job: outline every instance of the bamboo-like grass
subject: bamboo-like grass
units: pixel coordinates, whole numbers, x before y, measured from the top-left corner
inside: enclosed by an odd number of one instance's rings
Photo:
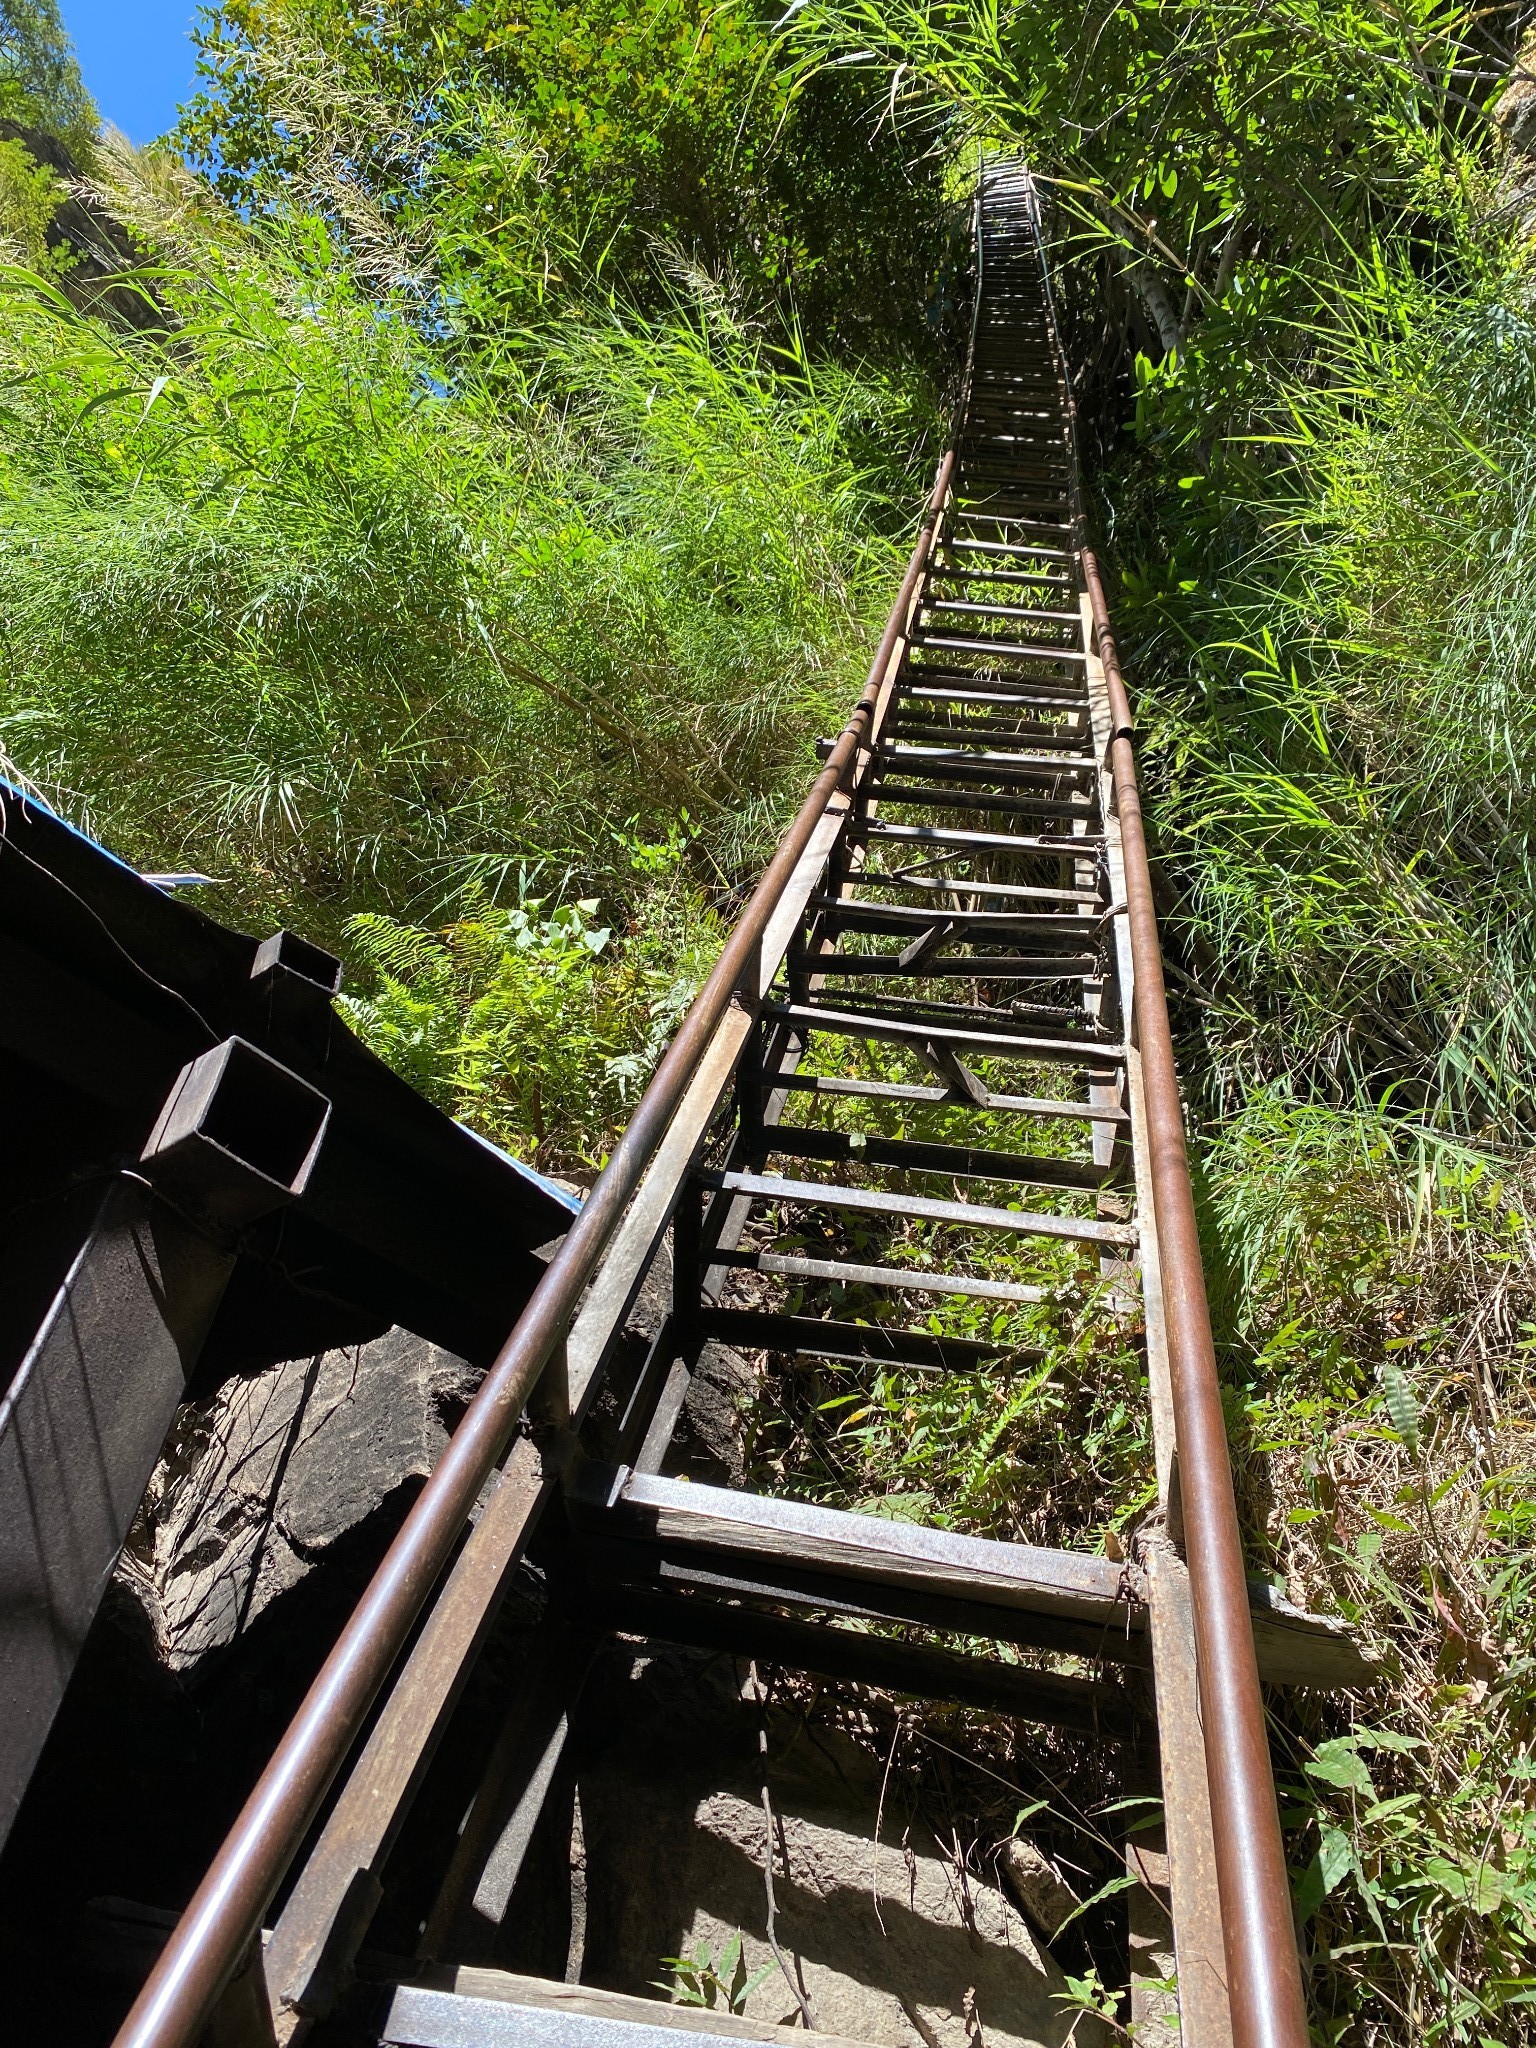
[[[0,274],[0,609],[8,660],[0,750],[54,802],[144,866],[196,868],[223,879],[226,910],[286,918],[326,939],[363,910],[429,920],[449,914],[468,887],[515,902],[520,869],[579,894],[620,886],[632,870],[625,837],[664,844],[683,818],[700,880],[720,889],[757,857],[813,757],[808,742],[853,692],[870,623],[885,598],[915,486],[904,462],[930,431],[925,399],[771,345],[717,304],[684,301],[650,322],[580,299],[536,331],[507,334],[483,367],[441,352],[418,295],[385,296],[316,218],[241,224],[200,193],[140,176],[128,199],[165,259],[136,278],[160,328],[127,333],[77,312],[53,283],[15,268]],[[882,475],[866,459],[878,436],[898,451]]]

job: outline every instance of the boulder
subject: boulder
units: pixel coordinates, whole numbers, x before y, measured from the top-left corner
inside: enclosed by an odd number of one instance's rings
[[[119,1567],[119,1581],[135,1595],[151,1621],[161,1659],[172,1671],[190,1673],[212,1652],[229,1646],[277,1597],[308,1577],[338,1540],[360,1526],[407,1482],[428,1475],[481,1375],[458,1358],[398,1329],[372,1342],[286,1363],[227,1382],[210,1397],[185,1409],[144,1500]]]
[[[1030,1920],[1048,1940],[1054,1938],[1080,1910],[1082,1901],[1051,1860],[1037,1845],[1017,1836],[1000,1846],[999,1865],[1008,1886]]]

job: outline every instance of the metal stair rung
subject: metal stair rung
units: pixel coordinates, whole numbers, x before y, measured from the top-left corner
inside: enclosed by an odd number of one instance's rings
[[[967,847],[1000,849],[1020,853],[1046,853],[1068,857],[1096,857],[1106,842],[1098,835],[1019,835],[868,821],[850,827],[851,836],[863,840],[874,839],[928,845],[953,845]]]
[[[959,1099],[951,1089],[933,1086],[885,1081],[867,1081],[856,1077],[807,1075],[797,1072],[765,1075],[764,1086],[833,1097],[846,1096],[936,1105],[956,1105],[979,1108],[992,1112],[1129,1126],[1129,1111],[1082,1102],[1049,1098],[1024,1097],[982,1089],[981,1101],[973,1104]]]
[[[1097,804],[1081,770],[1032,764],[1015,769],[983,763],[969,771],[963,758],[930,767],[881,764],[882,774],[871,787],[871,798],[880,802],[903,800],[932,802],[952,793],[960,804],[979,802],[986,798],[1006,799],[1001,808],[1024,811],[1035,805],[1044,814],[1089,819],[1097,817]]]
[[[946,770],[892,769],[886,778],[872,780],[868,787],[869,800],[883,811],[887,803],[905,802],[943,809],[945,796],[954,795],[956,809],[994,809],[1016,815],[1021,825],[1028,827],[1031,812],[1038,813],[1037,831],[1048,836],[1072,833],[1085,824],[1096,837],[1103,829],[1094,785],[1079,773],[1063,770],[1059,778],[1043,766],[1015,773],[989,766],[967,775],[959,764]]]
[[[907,669],[898,687],[899,698],[906,698],[1081,712],[1086,714],[1090,707],[1086,695],[1069,697],[1059,694],[1060,684],[1055,685],[1056,694],[1048,683],[1040,692],[1027,692],[1018,688],[991,690],[976,688],[973,682],[957,682],[952,688],[926,680],[929,672],[919,667]]]
[[[792,2048],[869,2048],[869,2044],[845,2036],[770,2026],[720,2012],[472,1968],[452,1971],[453,1990],[439,1983],[398,1985],[393,1991],[378,2039],[382,2048],[741,2048],[769,2042]]]
[[[1030,544],[1025,546],[965,536],[958,539],[950,538],[938,544],[950,552],[978,553],[987,555],[1028,553],[1039,557],[1067,561],[1073,559],[1073,550],[1051,546]]]
[[[1091,954],[1023,956],[945,955],[902,968],[896,954],[803,953],[790,955],[791,967],[835,977],[886,976],[922,980],[952,978],[984,982],[1007,981],[1051,981],[1102,976],[1104,961]]]
[[[1061,611],[972,600],[930,596],[923,599],[924,610],[964,613],[971,616],[1023,619],[1064,624],[1080,629],[1082,624],[1081,614],[1076,611]]]
[[[959,935],[974,931],[984,938],[1039,937],[1054,944],[1083,943],[1104,931],[1107,920],[1060,914],[958,909],[940,912],[922,906],[896,905],[843,894],[812,897],[810,908],[825,913],[825,923],[835,928],[913,936],[941,922]]]
[[[1040,661],[1055,664],[1082,664],[1088,657],[1081,650],[1021,643],[955,637],[919,630],[911,635],[911,645],[953,652],[975,653],[995,659]]]
[[[1067,1552],[967,1536],[922,1525],[690,1482],[650,1477],[592,1463],[576,1472],[566,1494],[573,1522],[584,1532],[632,1536],[643,1541],[810,1568],[846,1580],[910,1587],[1005,1608],[1017,1607],[1129,1631],[1145,1623],[1128,1597],[1124,1570],[1100,1554]]]
[[[1027,512],[983,512],[980,507],[1004,495],[1004,485],[1011,483],[1035,483],[1043,480],[1014,474],[997,476],[997,489],[987,489],[973,505],[962,502],[967,498],[966,471],[962,469],[954,484],[954,509],[959,516],[973,520],[986,520],[997,526],[1037,526],[1058,530],[1072,523],[1068,518],[1030,518]],[[1066,507],[1050,504],[1037,509],[1065,513]],[[982,474],[978,481],[991,486],[992,478]],[[971,476],[984,466],[971,462]]]
[[[835,1285],[892,1291],[947,1295],[1025,1305],[1049,1299],[1049,1289],[1024,1283],[1005,1282],[924,1268],[885,1267],[840,1260],[811,1258],[755,1249],[738,1249],[719,1257],[715,1263],[756,1271],[787,1280],[815,1280]]]
[[[955,1051],[971,1051],[995,1058],[1050,1063],[1054,1062],[1105,1070],[1123,1063],[1124,1047],[1107,1034],[1099,1037],[1065,1034],[1058,1037],[1035,1036],[1017,1032],[999,1032],[847,1008],[790,1003],[764,1005],[764,1013],[803,1028],[838,1036],[859,1037],[901,1044],[918,1049],[925,1043]]]
[[[1033,735],[1022,735],[1031,745],[1017,750],[999,749],[990,744],[983,753],[966,752],[961,746],[935,747],[905,744],[904,734],[901,742],[882,750],[881,759],[911,774],[924,767],[936,770],[953,766],[984,769],[996,766],[1005,772],[1031,770],[1046,772],[1096,773],[1099,764],[1094,756],[1068,752],[1031,751],[1038,746]],[[978,733],[977,741],[992,741],[999,737],[995,732]]]
[[[967,894],[1004,898],[1021,902],[1059,903],[1065,906],[1075,905],[1102,911],[1106,906],[1103,894],[1098,889],[998,883],[990,880],[955,880],[924,874],[912,868],[884,871],[866,867],[860,870],[860,882],[867,887],[881,886],[906,888],[945,893],[961,891]]]
[[[775,1124],[766,1128],[763,1141],[768,1155],[905,1172],[942,1174],[959,1178],[1004,1181],[1090,1193],[1122,1185],[1122,1176],[1112,1168],[1093,1163],[970,1146],[890,1138],[874,1133],[851,1133],[823,1127]]]
[[[956,487],[958,517],[974,523],[985,517],[993,518],[998,525],[1017,524],[1045,526],[1065,531],[1071,526],[1066,507],[1043,495],[1014,489],[988,478],[980,478],[969,484],[963,478]],[[1055,514],[1059,512],[1064,516],[1049,519],[1035,518],[1035,514]]]
[[[1030,451],[1024,443],[1011,443],[1001,436],[978,446],[958,464],[955,489],[957,499],[978,490],[1029,493],[1053,509],[1070,503],[1069,486],[1043,451]]]
[[[1000,426],[963,455],[957,470],[956,495],[983,484],[1013,490],[1027,489],[1052,503],[1070,501],[1070,489],[1062,466],[1050,447]]]
[[[993,1714],[1077,1730],[1098,1740],[1130,1740],[1135,1719],[1124,1687],[1103,1678],[1072,1677],[988,1657],[938,1650],[863,1630],[831,1626],[701,1595],[606,1585],[595,1591],[620,1632],[705,1648],[917,1697],[971,1705]],[[781,2048],[818,2048],[828,2037],[785,2029]],[[717,2023],[712,2015],[699,2026]]]
[[[1139,1240],[1136,1226],[1091,1218],[1076,1218],[1049,1212],[1034,1212],[784,1178],[772,1175],[708,1171],[697,1176],[703,1185],[736,1194],[800,1206],[821,1206],[861,1213],[1096,1244],[1132,1246]]]
[[[919,768],[937,770],[954,766],[986,769],[994,766],[1005,772],[1036,770],[1055,772],[1094,773],[1099,765],[1092,754],[1062,754],[990,749],[978,755],[957,749],[897,744],[883,750],[881,759],[912,774]]]
[[[990,514],[974,508],[968,511],[961,501],[961,487],[957,484],[954,498],[951,504],[951,512],[964,517],[973,517],[979,521],[996,525],[1027,527],[1035,527],[1046,531],[1059,530],[1068,523],[1064,520],[1048,521],[1032,519],[1020,514],[1006,515]]]
[[[932,810],[966,810],[1031,819],[1038,818],[1089,819],[1096,814],[1085,803],[1018,791],[993,792],[957,784],[946,788],[925,780],[920,786],[881,780],[872,793],[882,806],[895,805]]]
[[[1006,586],[1038,586],[1065,590],[1071,588],[1072,578],[1064,572],[1059,572],[953,567],[936,564],[928,571],[930,585],[935,581],[958,582],[966,584],[1000,584]]]
[[[700,1334],[739,1349],[772,1351],[844,1361],[870,1361],[901,1369],[949,1372],[974,1370],[1010,1356],[1037,1359],[1044,1355],[1038,1346],[1021,1346],[982,1340],[945,1338],[927,1332],[750,1309],[720,1308],[701,1311]]]
[[[1040,749],[1057,741],[1057,730],[1043,721],[1031,721],[1027,726],[1020,724],[999,725],[979,719],[964,723],[897,715],[886,728],[890,740],[947,743],[957,746],[975,745],[998,748],[1000,743],[1016,739],[1024,749]],[[1060,750],[1065,753],[1081,744],[1081,735],[1065,732],[1060,735]]]
[[[969,445],[970,454],[962,456],[961,474],[969,473],[994,458],[999,469],[1009,469],[1022,480],[1043,482],[1067,491],[1068,475],[1059,439],[1039,429],[1036,413],[1020,407],[1004,411],[1000,409],[978,424],[978,432]]]
[[[992,1037],[1036,1029],[1064,1032],[1076,1042],[1105,1043],[1108,1037],[1097,1023],[1084,1025],[1079,1004],[1037,1001],[1016,995],[1006,1008],[990,1003],[956,1001],[877,985],[873,988],[828,990],[824,995],[828,1008],[891,1020],[904,1025],[974,1030]],[[820,992],[809,1000],[813,1008],[823,999]]]
[[[1087,717],[1091,709],[1084,673],[1043,675],[1017,670],[1001,671],[994,662],[983,660],[961,664],[919,644],[910,647],[896,680],[898,698],[910,689],[950,684],[966,692],[979,692],[984,701],[1028,703],[1037,709],[1065,710]]]

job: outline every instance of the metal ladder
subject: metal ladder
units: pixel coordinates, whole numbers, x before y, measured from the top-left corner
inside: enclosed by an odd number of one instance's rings
[[[136,2048],[189,2042],[210,2010],[271,2013],[277,2041],[300,2035],[344,1998],[411,1802],[501,1598],[541,1521],[555,1585],[435,1898],[416,1963],[393,1993],[377,2038],[428,2047],[463,2040],[633,2041],[670,2026],[671,2007],[510,1980],[488,1989],[453,1976],[465,1915],[505,1912],[596,1646],[613,1633],[704,1647],[1075,1730],[1121,1748],[1127,1775],[1160,1775],[1166,1834],[1138,1834],[1130,1858],[1132,2004],[1140,2039],[1298,2048],[1305,2031],[1258,1683],[1358,1684],[1365,1669],[1345,1631],[1244,1582],[1216,1392],[1131,759],[1129,712],[1078,500],[1070,396],[1031,179],[1006,160],[988,168],[978,203],[978,299],[958,426],[863,696],[609,1165],[118,2038]],[[1027,1262],[1064,1244],[1090,1265],[1097,1310],[1143,1317],[1160,1498],[1130,1559],[1008,1543],[663,1474],[693,1373],[710,1344],[868,1372],[1005,1372],[1021,1353],[1007,1337],[948,1334],[936,1303],[1029,1304],[1053,1284]],[[668,1247],[670,1306],[637,1366],[620,1370],[626,1317]],[[344,1761],[341,1789],[264,1944],[268,1903]],[[1079,1660],[1068,1671],[956,1649],[958,1636]],[[599,1458],[591,1418],[603,1390],[619,1402]],[[358,1754],[354,1734],[388,1677],[392,1684]],[[398,1671],[394,1661],[436,1584],[425,1622]],[[849,1618],[907,1627],[908,1635],[837,1626]]]

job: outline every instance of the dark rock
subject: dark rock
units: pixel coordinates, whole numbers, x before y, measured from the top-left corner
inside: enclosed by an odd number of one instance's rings
[[[361,1524],[407,1480],[426,1478],[481,1377],[472,1367],[406,1332],[394,1331],[374,1341],[229,1381],[207,1400],[187,1406],[147,1493],[117,1575],[149,1616],[163,1662],[175,1672],[191,1673],[214,1651],[225,1649],[276,1599],[313,1571],[336,1541]]]
[[[66,253],[71,260],[59,279],[59,287],[76,308],[131,328],[164,329],[169,321],[154,296],[151,284],[124,284],[125,276],[145,268],[145,259],[126,228],[93,197],[68,149],[52,134],[0,117],[0,139],[20,141],[36,162],[55,173],[67,190],[46,233],[50,248]]]
[[[712,1341],[704,1345],[693,1374],[684,1403],[684,1419],[691,1444],[683,1460],[667,1468],[738,1488],[745,1484],[745,1414],[758,1387],[758,1375],[748,1360],[736,1351]]]
[[[1495,103],[1492,116],[1501,171],[1498,188],[1499,207],[1516,218],[1524,235],[1536,233],[1536,34],[1528,33],[1521,43],[1506,86]]]

